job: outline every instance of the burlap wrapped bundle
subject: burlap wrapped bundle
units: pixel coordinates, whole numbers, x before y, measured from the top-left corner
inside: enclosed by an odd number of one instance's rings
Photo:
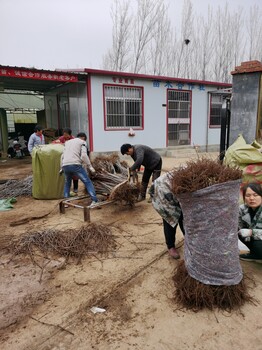
[[[188,169],[182,169],[174,172],[173,184],[174,192],[180,203],[184,217],[185,237],[184,260],[180,262],[175,272],[173,279],[176,287],[175,296],[176,301],[184,307],[193,309],[197,311],[205,307],[212,309],[216,307],[230,311],[241,306],[247,301],[252,301],[247,289],[239,259],[238,240],[238,218],[240,179],[240,172],[236,169],[231,170],[211,160],[199,160],[188,164]],[[221,179],[229,179],[225,182],[220,182]],[[210,186],[206,185],[210,181]],[[198,186],[200,189],[195,190]]]
[[[181,194],[177,196],[183,212],[184,218],[184,226],[186,231],[185,240],[184,256],[186,268],[190,276],[205,284],[212,285],[237,285],[243,278],[242,270],[239,259],[238,240],[238,208],[240,180],[237,180],[215,185],[190,193]]]

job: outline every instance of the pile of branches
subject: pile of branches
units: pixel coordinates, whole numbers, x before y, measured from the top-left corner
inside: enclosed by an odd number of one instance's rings
[[[127,178],[128,177],[121,174],[113,174],[109,172],[106,171],[102,172],[97,172],[94,178],[92,178],[93,183],[97,194],[107,194],[109,195],[114,187],[127,179]]]
[[[110,196],[110,199],[120,202],[120,204],[124,203],[132,207],[137,201],[139,194],[141,191],[141,184],[139,183],[131,183],[127,181],[114,190],[113,190]]]
[[[28,234],[24,234],[18,238],[9,241],[9,244],[2,247],[6,249],[15,256],[21,254],[29,255],[32,261],[39,266],[35,257],[39,257],[41,253],[44,259],[52,259],[48,256],[57,256],[65,257],[67,262],[70,257],[76,259],[78,264],[83,257],[91,254],[99,253],[103,255],[116,248],[116,242],[112,234],[110,229],[106,226],[94,224],[89,225],[80,227],[79,229],[68,229],[64,231],[60,231],[52,229],[32,232]],[[2,243],[6,242],[3,237],[1,240]]]
[[[0,198],[6,198],[24,196],[28,197],[32,195],[32,188],[33,178],[32,176],[28,176],[25,178],[20,180],[16,180],[12,179],[7,181],[4,185],[0,185]]]
[[[173,277],[173,281],[176,289],[175,288],[174,298],[175,302],[187,309],[189,309],[196,312],[206,308],[212,310],[216,308],[229,312],[240,309],[247,301],[255,305],[256,302],[253,297],[249,295],[246,279],[242,279],[240,283],[236,285],[206,285],[191,277],[186,269],[184,261],[181,261],[176,269]],[[249,278],[250,283],[254,284],[253,280]]]
[[[133,206],[137,199],[140,192],[140,184],[132,184],[127,182],[128,172],[128,165],[126,161],[121,161],[117,153],[114,153],[110,155],[99,156],[95,158],[92,164],[96,171],[96,175],[92,180],[97,194],[104,194],[108,195],[110,199],[120,202],[120,204],[125,204]]]
[[[233,168],[226,165],[222,164],[218,161],[206,158],[201,158],[203,159],[194,160],[187,162],[185,167],[181,167],[173,171],[172,189],[174,194],[178,194],[182,193],[193,192],[216,184],[241,179],[242,175],[242,171],[238,168]]]
[[[129,175],[128,174],[128,166],[127,162],[123,161],[120,161],[120,159],[117,153],[113,153],[110,155],[105,155],[97,156],[92,162],[92,164],[95,169],[97,173],[101,173],[108,172],[112,174],[122,174],[125,176]]]

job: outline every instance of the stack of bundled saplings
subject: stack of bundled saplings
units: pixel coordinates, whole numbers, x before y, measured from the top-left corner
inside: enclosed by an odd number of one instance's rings
[[[115,152],[111,155],[105,156],[98,156],[91,162],[96,171],[96,175],[92,180],[94,184],[97,194],[107,194],[111,200],[115,200],[121,204],[127,204],[133,206],[136,201],[138,196],[140,192],[140,184],[127,181],[128,173],[128,164],[124,161],[120,161],[119,157]]]
[[[176,288],[175,293],[175,301],[183,307],[197,311],[204,308],[212,309],[217,308],[229,311],[240,308],[246,301],[255,302],[248,292],[247,279],[243,275],[239,259],[238,240],[238,217],[240,180],[242,174],[239,169],[226,166],[214,160],[202,158],[195,161],[188,162],[186,166],[173,171],[173,179],[172,184],[173,192],[179,201],[184,215],[185,241],[184,260],[180,262],[174,274],[173,279]]]

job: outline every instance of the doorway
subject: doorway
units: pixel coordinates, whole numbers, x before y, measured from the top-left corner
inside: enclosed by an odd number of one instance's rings
[[[191,111],[191,91],[187,91],[171,90],[171,89],[167,91],[167,134],[168,132],[167,140],[168,138],[167,146],[188,145],[190,144],[190,133]]]

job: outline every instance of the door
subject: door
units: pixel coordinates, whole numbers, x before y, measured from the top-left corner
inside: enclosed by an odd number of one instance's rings
[[[167,146],[185,145],[190,145],[190,125],[191,103],[191,92],[189,91],[168,90],[167,93],[168,94],[167,99],[167,119],[168,141]]]

